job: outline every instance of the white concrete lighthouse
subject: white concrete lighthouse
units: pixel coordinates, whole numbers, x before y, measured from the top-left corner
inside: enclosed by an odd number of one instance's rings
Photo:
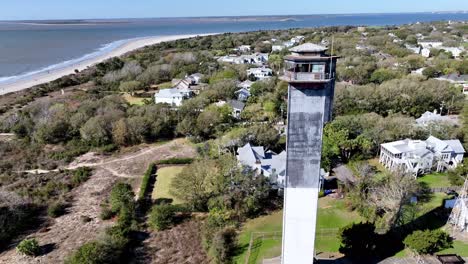
[[[289,83],[287,145],[286,180],[284,194],[283,239],[281,260],[283,264],[312,264],[315,256],[315,237],[321,163],[322,137],[324,123],[329,121],[331,117],[335,83],[336,56],[329,56],[325,54],[327,47],[307,43],[291,49],[292,54],[285,57],[285,74],[280,78]]]

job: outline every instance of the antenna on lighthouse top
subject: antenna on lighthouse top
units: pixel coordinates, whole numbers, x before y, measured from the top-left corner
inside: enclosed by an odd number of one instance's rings
[[[332,78],[333,60],[334,44],[334,36],[332,36],[331,48],[330,57],[330,67],[329,71],[330,79]]]

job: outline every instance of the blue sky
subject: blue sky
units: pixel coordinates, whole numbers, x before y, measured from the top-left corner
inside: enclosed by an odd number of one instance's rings
[[[406,12],[449,11],[468,10],[468,0],[324,0],[320,1],[314,0],[192,0],[88,0],[2,0],[0,6],[0,20],[43,19],[67,19],[90,18],[128,18],[151,17],[175,17],[198,16],[228,16],[251,15],[312,14],[361,13]]]

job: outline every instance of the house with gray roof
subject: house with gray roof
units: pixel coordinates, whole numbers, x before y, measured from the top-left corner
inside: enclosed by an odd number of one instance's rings
[[[229,100],[228,103],[232,108],[233,109],[232,116],[236,118],[240,118],[240,116],[245,107],[245,103],[241,101],[237,100]]]
[[[283,188],[285,182],[286,164],[286,152],[284,151],[279,154],[277,154],[271,151],[265,151],[264,146],[254,146],[248,143],[242,147],[238,148],[237,153],[237,159],[239,163],[254,170],[257,173],[269,178],[271,183],[279,187],[279,188]]]
[[[381,144],[381,146],[379,162],[388,169],[394,171],[400,171],[412,174],[416,176],[430,172],[434,170],[438,172],[444,171],[448,169],[453,169],[462,163],[465,151],[460,141],[458,140],[441,140],[432,136],[431,136],[426,140],[415,140],[407,139]]]
[[[286,172],[286,151],[282,151],[281,153],[277,154],[272,151],[267,151],[261,146],[254,146],[248,143],[242,147],[238,148],[237,153],[237,159],[241,165],[248,167],[255,171],[257,173],[269,178],[271,184],[280,189],[283,189],[285,186]],[[325,178],[327,174],[322,168],[320,174],[320,186],[322,186]]]
[[[416,119],[416,123],[417,125],[422,127],[426,127],[432,124],[438,124],[443,123],[447,124],[456,125],[458,124],[458,118],[455,116],[441,116],[443,115],[437,113],[437,111],[433,112],[426,111],[426,112],[422,114],[420,118]]]
[[[154,95],[156,104],[163,103],[169,104],[178,107],[182,105],[182,101],[186,99],[190,98],[194,95],[193,91],[187,88],[171,88],[169,89],[164,89],[160,90]]]

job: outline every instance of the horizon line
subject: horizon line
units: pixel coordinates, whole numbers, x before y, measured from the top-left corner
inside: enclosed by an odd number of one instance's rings
[[[289,17],[293,16],[297,17],[304,16],[323,16],[332,15],[336,16],[353,15],[380,15],[403,14],[432,14],[463,13],[468,13],[468,10],[455,10],[451,11],[426,11],[404,12],[379,12],[349,13],[327,13],[305,14],[283,14],[261,15],[236,15],[214,16],[181,16],[183,17],[175,16],[147,17],[123,17],[101,18],[64,18],[42,19],[14,19],[0,20],[0,22],[13,22],[36,21],[69,21],[78,20],[82,21],[97,20],[127,20],[150,19],[185,19],[208,18],[206,19],[215,18],[244,18],[267,17]]]

